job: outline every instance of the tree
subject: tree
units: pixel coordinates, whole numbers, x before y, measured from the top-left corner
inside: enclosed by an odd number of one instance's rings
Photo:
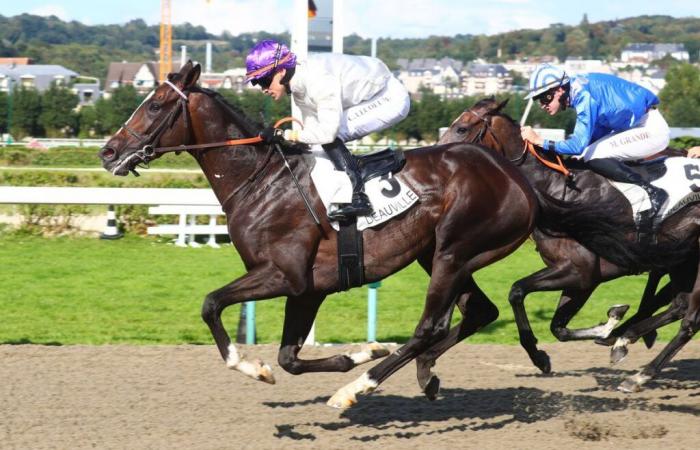
[[[79,101],[78,96],[66,88],[53,85],[42,95],[42,110],[39,118],[39,122],[46,131],[47,137],[63,137],[76,134],[78,124],[77,115],[73,112]]]
[[[27,136],[40,136],[44,134],[39,119],[42,109],[40,94],[34,89],[29,89],[22,87],[13,91],[12,96],[12,106],[13,112],[12,117],[11,134],[17,139]]]
[[[108,134],[114,133],[130,118],[132,114],[139,106],[142,100],[133,86],[128,85],[115,88],[109,101],[100,106],[108,106],[107,111],[101,111],[107,114],[104,117],[104,123]]]
[[[700,70],[692,65],[688,64],[678,64],[669,69],[666,76],[666,85],[659,95],[661,102],[661,109],[670,126],[685,127],[700,126]]]

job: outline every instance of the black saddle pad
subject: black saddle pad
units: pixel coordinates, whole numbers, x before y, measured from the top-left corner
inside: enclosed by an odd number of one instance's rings
[[[405,156],[402,150],[385,149],[378,152],[365,155],[358,156],[358,160],[362,178],[365,182],[373,178],[381,176],[390,173],[396,173],[400,171],[405,164]]]

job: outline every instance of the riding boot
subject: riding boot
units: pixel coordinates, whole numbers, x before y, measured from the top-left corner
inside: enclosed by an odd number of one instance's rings
[[[623,162],[614,158],[602,158],[589,160],[587,164],[594,171],[614,181],[635,184],[641,187],[648,194],[651,205],[651,208],[648,217],[652,219],[657,216],[661,208],[668,198],[668,194],[662,189],[656,187],[646,181]]]
[[[339,139],[335,139],[332,143],[321,145],[333,163],[336,169],[345,171],[350,179],[352,186],[352,202],[332,212],[328,217],[332,220],[344,220],[354,216],[363,216],[371,214],[373,210],[368,198],[364,191],[364,183],[362,179],[358,162],[345,146],[343,142]]]

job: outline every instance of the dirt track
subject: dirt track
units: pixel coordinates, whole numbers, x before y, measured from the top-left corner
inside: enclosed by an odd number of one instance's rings
[[[555,374],[540,376],[519,347],[461,345],[443,357],[435,367],[442,380],[442,393],[436,402],[425,401],[415,382],[415,365],[407,366],[387,381],[379,392],[361,398],[357,407],[342,411],[329,408],[324,403],[336,389],[360,375],[363,367],[344,374],[311,374],[296,376],[285,374],[276,364],[276,346],[260,346],[243,350],[272,364],[278,384],[268,386],[226,369],[213,346],[108,346],[94,347],[0,346],[0,449],[56,449],[101,448],[128,449],[353,448],[473,448],[484,449],[647,448],[679,449],[696,448],[700,434],[700,340],[691,342],[657,381],[640,393],[628,396],[612,390],[616,383],[646,362],[659,350],[647,351],[641,345],[633,346],[630,356],[617,367],[607,366],[607,349],[588,343],[572,343],[543,346],[551,355]],[[306,349],[302,354],[311,357],[346,351],[346,347]]]

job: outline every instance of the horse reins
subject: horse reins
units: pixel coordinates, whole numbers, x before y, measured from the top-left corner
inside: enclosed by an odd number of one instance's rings
[[[140,134],[128,126],[128,122],[123,125],[123,128],[130,134],[139,140],[138,146],[144,146],[135,152],[140,159],[147,164],[157,154],[162,154],[170,152],[178,152],[188,150],[195,150],[222,147],[257,144],[264,142],[260,136],[256,136],[247,138],[234,139],[218,142],[202,144],[182,145],[167,147],[154,147],[158,142],[165,131],[173,125],[181,110],[186,121],[186,127],[189,131],[188,97],[189,91],[184,91],[180,89],[168,80],[163,81],[180,96],[176,107],[171,110],[162,122],[156,126],[152,132],[145,136]],[[301,124],[300,121],[292,117],[286,117],[276,121],[273,127],[278,128],[285,123],[294,121]]]
[[[516,164],[523,160],[527,153],[531,154],[542,164],[551,169],[563,174],[569,178],[573,175],[565,166],[560,156],[556,154],[557,163],[554,163],[542,157],[535,148],[534,144],[529,141],[525,140],[523,151],[517,158],[513,159],[508,158],[510,162],[516,163]],[[491,127],[489,121],[481,115],[469,109],[464,111],[470,113],[479,119],[484,124],[475,137],[468,142],[471,143],[481,143],[486,133],[489,132],[494,140],[499,145],[501,145],[495,135],[490,129]]]
[[[573,175],[564,165],[562,160],[558,153],[556,155],[557,163],[554,163],[543,158],[535,148],[533,143],[529,141],[525,140],[525,150],[531,154],[541,163],[547,167],[551,169],[561,173],[569,178]]]

